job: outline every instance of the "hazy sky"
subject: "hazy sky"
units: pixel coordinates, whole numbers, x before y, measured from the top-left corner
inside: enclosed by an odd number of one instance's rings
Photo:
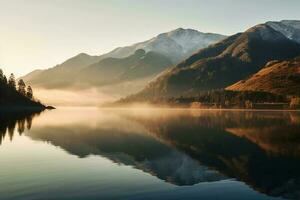
[[[60,63],[70,57],[82,52],[95,55],[101,54],[120,46],[127,45],[148,39],[162,32],[170,31],[179,27],[196,29],[205,32],[213,32],[230,35],[248,28],[256,24],[271,20],[294,19],[300,19],[300,0],[209,0],[205,1],[199,0],[0,0],[0,67],[4,69],[6,73],[13,72],[17,75],[22,75],[37,68],[48,68]]]

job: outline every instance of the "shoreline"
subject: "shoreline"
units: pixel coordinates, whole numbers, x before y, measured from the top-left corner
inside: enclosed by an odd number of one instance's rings
[[[102,109],[106,109],[108,110],[113,109],[126,110],[135,109],[139,110],[147,109],[151,109],[156,110],[154,109],[161,110],[159,109],[170,110],[196,110],[215,111],[275,111],[296,112],[300,112],[300,109],[269,109],[263,108],[261,109],[257,108],[253,109],[245,108],[208,108],[202,107],[204,108],[188,107],[179,107],[173,106],[175,107],[169,106],[157,106],[149,104],[150,105],[140,106],[129,106],[131,105],[125,106],[102,106],[96,108]]]
[[[11,112],[20,112],[29,111],[36,112],[34,111],[38,112],[42,112],[42,111],[55,109],[55,107],[51,106],[46,106],[42,105],[44,106],[0,106],[0,111]]]

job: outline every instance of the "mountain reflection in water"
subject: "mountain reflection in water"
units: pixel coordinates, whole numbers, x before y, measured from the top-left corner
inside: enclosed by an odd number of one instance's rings
[[[300,199],[300,112],[247,111],[181,110],[162,110],[158,109],[146,110],[125,110],[91,110],[86,113],[81,111],[60,113],[54,112],[48,113],[47,117],[40,116],[37,120],[36,126],[26,134],[30,139],[48,142],[63,149],[70,154],[80,157],[86,157],[90,155],[99,155],[107,158],[118,164],[128,165],[157,177],[167,182],[177,185],[191,185],[202,182],[215,181],[234,178],[247,184],[256,190],[270,196],[296,199]],[[21,133],[25,123],[19,119],[13,124],[19,124]],[[25,118],[30,129],[31,120]],[[7,123],[8,130],[12,129],[12,125]]]

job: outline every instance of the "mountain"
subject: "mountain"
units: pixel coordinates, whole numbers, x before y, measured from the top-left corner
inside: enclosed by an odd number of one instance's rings
[[[74,75],[75,75],[80,71],[86,67],[94,63],[99,61],[101,59],[97,56],[91,56],[87,54],[83,53],[81,53],[71,58],[59,65],[55,66],[55,67],[44,70],[36,70],[28,74],[21,78],[27,82],[28,83],[37,87],[46,87],[53,88],[66,86],[72,84],[74,80]]]
[[[195,51],[201,48],[203,48],[224,38],[226,36],[210,33],[203,33],[195,30],[179,28],[170,32],[161,34],[149,40],[125,47],[120,47],[106,54],[99,56],[92,56],[82,53],[71,58],[61,64],[49,69],[35,71],[22,77],[25,81],[36,87],[49,88],[77,87],[79,85],[91,85],[82,78],[82,73],[87,74],[83,76],[91,75],[96,78],[96,86],[103,82],[107,82],[108,77],[111,76],[111,72],[116,72],[117,76],[123,74],[121,80],[126,79],[135,78],[140,75],[145,76],[150,76],[154,73],[157,74],[166,68],[160,66],[163,66],[168,62],[168,65],[174,64],[180,60],[189,56]],[[145,60],[147,66],[136,66],[140,63],[132,63],[135,52],[140,49],[145,49],[147,60]],[[127,71],[121,67],[120,62],[125,62],[125,68],[129,71]],[[128,63],[132,64],[130,71],[127,67]],[[109,69],[111,64],[113,69]],[[144,71],[142,69],[144,68],[148,68]],[[159,63],[162,59],[163,63]],[[91,72],[87,72],[90,68]],[[151,70],[150,68],[149,64],[151,64]],[[115,74],[113,78],[116,79]],[[151,62],[150,59],[154,59]],[[104,78],[104,80],[99,79]]]
[[[299,43],[300,43],[300,20],[283,20],[279,22],[267,22],[266,24],[273,28],[275,30],[281,33],[286,36],[286,37]]]
[[[178,29],[165,33],[160,34],[157,36],[149,40],[131,45],[132,46],[121,47],[114,50],[106,54],[101,56],[101,58],[108,57],[114,57],[118,58],[122,57],[126,57],[132,54],[139,49],[143,49],[148,52],[148,51],[152,51],[157,52],[171,59],[174,64],[189,56],[199,49],[204,48],[212,44],[225,38],[225,36],[223,35],[211,33],[203,33],[192,29],[188,29],[178,28]]]
[[[155,75],[159,73],[168,67],[172,65],[172,62],[166,57],[161,54],[152,51],[146,52],[142,49],[140,49],[135,51],[135,53],[127,57],[123,58],[105,58],[101,60],[97,63],[93,64],[82,70],[79,76],[82,78],[82,81],[89,82],[93,85],[99,85],[114,84],[122,81],[140,79],[149,76]]]
[[[300,95],[300,57],[286,61],[271,61],[262,69],[258,72],[251,76],[245,80],[240,81],[226,88],[227,90],[248,91],[260,91],[271,92],[276,94],[291,95]]]
[[[266,63],[272,60],[284,60],[292,58],[300,54],[300,44],[295,41],[290,39],[267,24],[259,24],[242,33],[236,34],[206,48],[202,49],[190,57],[173,68],[165,71],[156,79],[150,83],[140,92],[127,98],[127,100],[139,100],[152,99],[164,97],[172,97],[184,94],[198,93],[200,91],[224,88],[257,72],[264,67]]]

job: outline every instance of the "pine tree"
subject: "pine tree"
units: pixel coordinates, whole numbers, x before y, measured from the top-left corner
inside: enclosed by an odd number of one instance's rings
[[[0,80],[3,80],[4,76],[3,71],[4,70],[0,69]]]
[[[7,79],[5,75],[3,77],[3,83],[7,84]]]
[[[0,70],[0,83],[8,84],[7,83],[7,81],[5,76],[1,68]]]
[[[33,97],[33,91],[30,85],[29,87],[28,85],[27,90],[26,96],[30,99],[34,98]]]
[[[23,80],[24,79],[20,79],[18,82],[18,92],[23,95],[25,96],[26,94],[26,86]]]
[[[11,73],[11,74],[8,81],[8,85],[13,88],[16,89],[16,84],[15,77],[13,73]]]

